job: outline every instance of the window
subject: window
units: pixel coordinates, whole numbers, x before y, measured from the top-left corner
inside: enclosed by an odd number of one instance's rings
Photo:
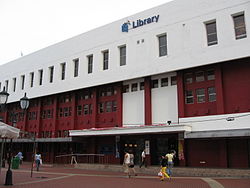
[[[162,56],[166,56],[167,54],[167,41],[166,34],[158,36],[159,46],[159,56],[161,57]]]
[[[79,105],[77,107],[77,115],[81,115],[82,113],[82,107],[83,106]]]
[[[34,72],[31,72],[30,75],[30,87],[33,87],[34,81]]]
[[[140,82],[140,90],[144,90],[144,82]]]
[[[123,85],[123,93],[125,93],[129,92],[129,85]]]
[[[41,70],[43,69],[39,70],[39,85],[42,85],[43,77],[43,70]]]
[[[154,80],[152,80],[151,84],[152,82],[152,88],[158,88],[158,79]]]
[[[168,78],[166,77],[167,78],[162,78],[161,81],[161,87],[165,87],[168,86]]]
[[[177,85],[177,77],[176,76],[172,76],[171,79],[171,85]]]
[[[138,90],[138,84],[137,83],[133,83],[132,86],[131,91],[134,92]]]
[[[117,101],[113,101],[112,104],[112,109],[113,107],[112,111],[114,112],[117,111]]]
[[[112,96],[114,94],[114,90],[113,87],[107,87],[106,95],[108,96]]]
[[[48,119],[52,118],[52,110],[48,109],[47,112],[47,117]]]
[[[69,115],[69,108],[68,107],[64,107],[64,117],[68,117]]]
[[[212,21],[210,22],[205,24],[207,33],[207,42],[208,46],[214,45],[218,43],[217,34],[216,25],[216,21]]]
[[[201,103],[205,102],[205,89],[203,88],[199,89],[197,89],[196,92],[197,99],[197,103]]]
[[[88,57],[87,55],[88,61],[88,74],[92,73],[93,71],[93,55],[89,55]]]
[[[61,80],[65,80],[65,75],[66,67],[66,63],[62,63],[61,66]]]
[[[186,104],[193,104],[194,103],[193,92],[191,91],[186,91],[185,95],[186,94],[185,100],[186,98]]]
[[[246,30],[245,22],[244,13],[240,13],[242,14],[233,15],[233,19],[234,25],[235,35],[236,39],[240,39],[245,38],[247,37]]]
[[[207,80],[214,80],[215,78],[215,74],[214,70],[207,70]]]
[[[89,114],[89,105],[88,104],[84,104],[83,109],[83,114],[85,115]]]
[[[196,82],[200,82],[205,80],[204,73],[203,71],[199,71],[201,72],[196,72],[195,77],[196,75]]]
[[[104,51],[103,54],[103,70],[107,70],[108,68],[109,52],[108,51]]]
[[[184,75],[185,83],[187,84],[191,84],[193,81],[193,77],[192,73],[187,73]]]
[[[8,92],[8,87],[9,81],[7,79],[5,82],[5,88],[6,90],[4,91]]]
[[[49,82],[52,83],[53,81],[54,67],[55,66],[51,66],[50,68],[49,66],[49,75],[50,73]]]
[[[103,103],[99,103],[99,113],[103,113],[104,111],[104,104]]]
[[[74,77],[78,77],[79,65],[79,59],[78,58],[74,60],[73,59],[74,65]]]
[[[21,78],[21,89],[23,90],[24,89],[25,79],[25,75],[22,75]]]
[[[213,102],[216,101],[216,91],[214,87],[210,87],[209,89],[208,87],[208,92],[209,102]]]
[[[120,49],[120,66],[126,65],[126,46],[122,46],[118,49]]]
[[[16,90],[16,78],[13,78],[13,92],[17,91]]]
[[[106,112],[112,112],[112,101],[107,101],[106,104]]]

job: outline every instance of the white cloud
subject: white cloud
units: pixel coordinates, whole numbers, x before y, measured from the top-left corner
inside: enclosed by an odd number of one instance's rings
[[[21,56],[21,52],[25,55],[74,36],[95,28],[104,25],[122,18],[139,12],[170,1],[171,0],[140,0],[136,1],[132,0],[121,1],[117,0],[89,0],[91,1],[83,0],[0,0],[0,21],[1,25],[0,30],[0,64],[6,63]]]

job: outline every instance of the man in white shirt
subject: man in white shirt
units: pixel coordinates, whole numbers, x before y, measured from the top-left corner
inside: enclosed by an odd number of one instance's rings
[[[146,166],[147,168],[146,157],[145,149],[144,149],[141,154],[141,162],[139,167],[141,168],[144,164],[145,168]]]

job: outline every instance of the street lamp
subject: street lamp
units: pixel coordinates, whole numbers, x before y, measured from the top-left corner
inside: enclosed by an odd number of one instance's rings
[[[7,102],[9,94],[9,92],[8,94],[6,90],[5,92],[5,88],[4,86],[3,91],[0,92],[0,105],[3,106],[1,105],[5,106]]]
[[[29,99],[26,95],[26,92],[24,96],[24,98],[23,96],[20,100],[20,105],[22,110],[27,110],[29,106]]]
[[[8,169],[6,173],[5,185],[12,185],[12,172],[10,168],[11,164],[11,153],[12,139],[11,139],[8,155],[9,155],[8,158]],[[0,105],[4,107],[5,107],[6,104],[8,99],[9,93],[8,94],[6,90],[5,92],[5,87],[4,87],[2,92],[0,92]]]
[[[3,108],[6,104],[8,99],[9,94],[5,91],[5,87],[4,86],[3,91],[0,92],[0,110],[2,110],[2,106]],[[4,142],[2,138],[1,150],[0,162],[0,166],[1,164],[0,169],[1,169],[3,156],[3,152]],[[3,121],[3,119],[0,119],[0,121]]]

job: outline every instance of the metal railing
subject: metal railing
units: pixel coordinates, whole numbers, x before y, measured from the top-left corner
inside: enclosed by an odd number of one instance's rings
[[[70,164],[71,163],[71,159],[74,155],[76,157],[77,163],[81,163],[96,164],[108,164],[109,160],[108,156],[106,156],[103,154],[66,154],[62,155],[59,155],[55,156],[55,163],[61,164],[60,163],[66,164]]]

